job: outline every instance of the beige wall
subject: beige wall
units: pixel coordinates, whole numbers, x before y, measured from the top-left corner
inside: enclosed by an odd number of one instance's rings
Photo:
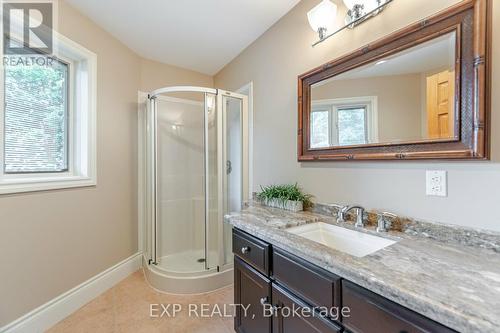
[[[59,5],[59,30],[63,34],[97,54],[98,59],[97,124],[97,186],[95,187],[4,196],[0,197],[0,246],[2,254],[0,293],[0,326],[9,322],[133,254],[137,252],[136,146],[137,84],[139,77],[139,58],[132,52],[62,1]]]
[[[130,256],[138,251],[137,232],[137,91],[154,89],[166,85],[213,85],[212,78],[205,75],[142,59],[106,32],[63,1],[59,1],[59,30],[64,35],[96,53],[98,58],[97,87],[97,186],[93,187],[0,196],[0,327],[19,317]]]
[[[192,85],[206,87],[214,87],[213,77],[193,71],[180,68],[146,59],[141,59],[140,84],[140,91],[149,92],[156,89],[167,86],[184,85]]]
[[[457,0],[410,1],[395,1],[380,15],[353,30],[346,30],[313,48],[309,45],[317,38],[307,23],[306,13],[320,1],[317,0],[303,0],[290,12],[215,76],[215,86],[227,89],[235,89],[252,80],[254,85],[254,189],[263,184],[297,181],[320,202],[359,203],[368,208],[378,208],[431,221],[436,221],[489,229],[500,230],[500,217],[496,214],[490,214],[490,210],[498,205],[500,182],[500,94],[493,94],[492,130],[493,162],[458,162],[442,163],[432,162],[410,163],[396,162],[298,163],[296,155],[296,127],[297,75],[346,53],[459,1]],[[449,170],[449,196],[445,198],[425,197],[425,172],[428,168]],[[500,43],[494,43],[493,58],[493,93],[500,88]],[[493,41],[499,41],[500,23],[500,4],[494,0]]]
[[[422,114],[426,109],[422,107],[421,74],[407,74],[403,75],[384,76],[355,79],[334,80],[326,84],[312,88],[311,99],[314,101],[328,99],[360,97],[373,96],[377,96],[377,104],[378,142],[391,142],[396,141],[422,139],[422,131],[421,126]]]

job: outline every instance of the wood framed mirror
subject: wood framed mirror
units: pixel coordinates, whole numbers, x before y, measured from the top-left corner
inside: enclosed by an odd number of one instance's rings
[[[405,160],[428,159],[489,159],[490,80],[491,0],[467,0],[328,63],[298,76],[298,161],[335,160]]]

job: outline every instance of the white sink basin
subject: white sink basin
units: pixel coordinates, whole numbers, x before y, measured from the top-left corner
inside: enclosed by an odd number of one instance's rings
[[[327,246],[336,250],[358,257],[363,257],[391,245],[396,243],[396,241],[336,226],[320,222],[290,228],[285,230],[291,233],[295,234]]]

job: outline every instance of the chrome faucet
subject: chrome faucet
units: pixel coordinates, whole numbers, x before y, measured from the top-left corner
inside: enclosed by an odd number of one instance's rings
[[[357,213],[355,227],[362,228],[364,227],[363,217],[364,213],[364,208],[359,205],[347,205],[342,207],[342,208],[338,210],[337,221],[337,222],[341,223],[346,221],[345,218],[347,213],[353,209],[356,209],[356,215]]]

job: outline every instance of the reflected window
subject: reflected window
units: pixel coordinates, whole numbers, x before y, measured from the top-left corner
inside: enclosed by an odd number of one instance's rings
[[[326,147],[330,146],[330,140],[329,136],[330,130],[330,119],[329,121],[330,113],[329,109],[319,109],[312,111],[311,118],[311,148],[317,148]]]
[[[310,147],[319,149],[329,147],[355,145],[377,142],[378,138],[377,111],[377,97],[373,96],[369,97],[360,97],[345,99],[317,100],[312,106],[310,120]]]
[[[367,127],[366,118],[367,107],[357,107],[355,108],[341,108],[337,110],[338,138],[338,142],[341,146],[361,144],[367,143]]]

